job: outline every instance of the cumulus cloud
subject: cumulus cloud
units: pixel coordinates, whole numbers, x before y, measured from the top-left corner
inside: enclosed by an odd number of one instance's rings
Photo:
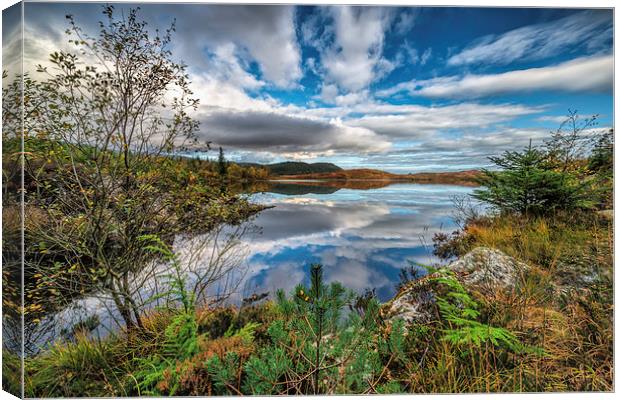
[[[204,49],[234,43],[238,48],[246,51],[249,59],[257,62],[264,78],[278,86],[289,87],[295,85],[302,75],[300,50],[297,41],[294,23],[294,7],[281,5],[248,5],[244,6],[224,5],[200,5],[166,6],[164,7],[174,7],[174,14],[178,21],[175,45],[184,61],[198,67],[205,66]],[[148,7],[151,12],[157,12],[157,8]]]
[[[332,46],[322,54],[322,64],[325,70],[327,79],[335,83],[342,89],[350,91],[358,91],[368,86],[376,77],[377,73],[384,74],[388,69],[382,56],[385,32],[393,18],[393,14],[389,8],[359,7],[341,6],[343,7],[329,7],[327,12],[333,20],[334,30],[334,38]]]
[[[579,58],[553,66],[512,71],[496,74],[455,76],[441,77],[425,80],[404,82],[376,93],[380,97],[387,97],[400,92],[407,92],[413,95],[434,98],[475,98],[515,92],[542,91],[585,92],[611,92],[613,85],[613,56],[606,55]]]
[[[338,95],[339,91],[337,86],[334,84],[323,84],[321,88],[321,91],[319,96],[321,100],[329,104],[331,104],[335,103],[335,100]]]
[[[212,109],[234,109],[257,110],[268,111],[278,102],[268,97],[251,97],[242,87],[236,86],[232,81],[221,80],[205,74],[196,74],[191,77],[192,80],[191,85],[195,97],[200,101],[199,112],[206,112]]]
[[[334,104],[338,106],[348,106],[352,105],[359,104],[369,99],[369,92],[367,89],[356,92],[349,92],[345,94],[338,94],[340,93],[336,85],[332,84],[324,84],[318,97],[319,99],[328,104]]]
[[[151,4],[141,9],[140,15],[146,19],[150,27],[164,29],[168,27],[174,18],[177,22],[176,31],[173,37],[173,54],[185,62],[194,70],[200,70],[208,67],[213,60],[208,54],[228,48],[234,48],[235,56],[246,63],[256,62],[260,70],[263,79],[277,86],[288,88],[297,85],[302,75],[300,50],[297,41],[294,20],[294,7],[285,5],[252,5],[158,4]],[[64,42],[63,32],[66,27],[65,14],[75,13],[78,24],[91,30],[90,34],[96,34],[97,21],[102,17],[100,13],[101,5],[97,4],[82,5],[76,4],[28,3],[27,25],[37,29],[38,35],[33,35],[33,44],[40,44],[49,39],[57,46]],[[116,4],[117,11],[126,10],[130,5]]]
[[[216,46],[210,54],[210,60],[207,64],[205,69],[201,71],[200,75],[208,76],[212,79],[227,82],[232,85],[243,89],[256,90],[266,85],[264,81],[258,79],[252,74],[247,71],[242,64],[242,60],[239,56],[237,46],[232,43],[227,43]]]
[[[462,51],[448,58],[448,65],[457,66],[469,64],[490,63],[504,65],[519,60],[536,60],[556,55],[561,52],[585,45],[592,51],[596,51],[613,39],[613,25],[612,14],[605,10],[588,10],[554,21],[517,28],[500,35],[490,35],[482,38]]]

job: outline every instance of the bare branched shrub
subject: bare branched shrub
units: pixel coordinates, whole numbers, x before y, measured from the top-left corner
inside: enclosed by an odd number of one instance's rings
[[[484,214],[483,205],[476,201],[470,195],[453,195],[451,199],[453,206],[452,218],[458,227],[462,230],[469,222],[477,220]]]
[[[569,110],[566,118],[555,131],[551,132],[550,138],[545,141],[546,150],[552,162],[554,163],[564,172],[575,166],[575,162],[580,159],[592,149],[592,137],[596,135],[591,131],[597,126],[598,115],[593,115],[589,117],[583,118],[578,114],[577,110]]]
[[[175,25],[162,32],[148,28],[136,8],[121,16],[116,15],[113,6],[105,6],[98,36],[90,37],[68,16],[68,39],[76,50],[53,52],[47,65],[38,66],[36,76],[21,76],[3,90],[3,106],[23,101],[28,123],[23,130],[10,130],[2,135],[14,149],[11,167],[17,167],[23,154],[25,207],[29,212],[24,229],[25,246],[24,273],[29,307],[25,312],[30,331],[38,335],[53,313],[68,307],[72,308],[83,299],[100,298],[127,329],[141,328],[145,302],[142,293],[149,282],[156,282],[161,262],[159,255],[149,251],[139,239],[145,235],[154,235],[171,247],[179,235],[202,237],[203,243],[192,242],[188,263],[197,265],[201,256],[213,264],[192,272],[199,293],[238,265],[237,240],[219,236],[228,225],[234,226],[255,212],[244,199],[211,186],[172,155],[190,148],[208,148],[209,144],[196,141],[197,123],[190,114],[198,105],[190,89],[186,66],[175,61],[169,48]],[[21,174],[6,176],[5,191],[12,187],[18,199],[21,188]],[[21,122],[21,113],[7,106],[3,117],[16,123]],[[216,260],[205,249],[215,243],[219,246]],[[20,145],[22,138],[26,152],[21,152]]]

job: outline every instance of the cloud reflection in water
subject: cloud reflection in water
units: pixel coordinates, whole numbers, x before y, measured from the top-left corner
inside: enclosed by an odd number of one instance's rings
[[[432,235],[438,231],[450,232],[454,230],[452,196],[469,194],[473,188],[448,185],[396,184],[377,189],[365,190],[342,189],[329,194],[315,193],[285,195],[278,193],[267,193],[255,195],[255,200],[276,207],[262,212],[254,222],[262,231],[246,239],[250,250],[248,261],[249,269],[244,283],[246,293],[270,291],[280,288],[289,290],[302,281],[306,282],[310,263],[322,263],[325,267],[325,276],[328,281],[339,281],[348,287],[360,291],[369,288],[375,288],[380,298],[385,300],[394,294],[400,269],[414,262],[428,265],[438,261],[432,254]]]
[[[414,262],[428,265],[437,261],[432,255],[432,235],[438,231],[450,232],[454,230],[452,196],[469,194],[473,188],[448,185],[397,184],[368,190],[343,189],[327,191],[310,187],[286,189],[280,183],[278,193],[253,194],[254,201],[275,206],[260,213],[253,223],[259,230],[250,229],[245,236],[241,235],[238,251],[232,253],[231,274],[225,274],[224,282],[215,282],[208,291],[210,296],[216,297],[229,286],[235,287],[227,301],[237,304],[252,293],[273,292],[280,288],[289,291],[301,282],[308,284],[308,272],[311,263],[323,263],[327,281],[339,281],[347,287],[360,292],[373,287],[381,300],[385,301],[394,294],[400,269]],[[97,314],[102,324],[92,334],[103,337],[118,327],[119,317],[111,300],[98,295],[78,300],[65,310],[48,318],[53,328],[38,340],[39,345],[58,337],[63,329],[72,326],[78,319]],[[213,260],[212,239],[208,234],[192,238],[178,237],[174,246],[182,264],[194,271],[189,280],[190,285]],[[140,272],[132,281],[140,286],[143,299],[157,293],[157,282],[152,280],[142,281]],[[166,271],[169,266],[154,264],[154,268]],[[226,235],[221,235],[220,240],[227,244]]]

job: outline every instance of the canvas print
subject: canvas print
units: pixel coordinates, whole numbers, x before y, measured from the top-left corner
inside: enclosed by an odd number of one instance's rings
[[[613,391],[613,10],[609,8],[530,8],[164,3],[22,2],[3,10],[2,143],[2,389],[20,397],[108,397]]]

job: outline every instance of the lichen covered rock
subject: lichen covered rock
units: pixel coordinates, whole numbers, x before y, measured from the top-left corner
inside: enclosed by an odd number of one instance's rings
[[[444,268],[455,273],[458,280],[467,288],[485,295],[490,295],[501,290],[510,290],[515,287],[522,273],[529,269],[528,265],[513,258],[498,250],[482,247],[478,247]],[[431,274],[408,283],[396,294],[393,299],[383,305],[381,311],[384,318],[389,321],[401,319],[408,323],[427,323],[435,319],[438,315],[435,305],[436,294],[446,289],[433,278],[436,274]]]
[[[498,290],[509,289],[513,288],[524,271],[529,269],[528,265],[509,256],[498,250],[482,247],[478,247],[456,261],[448,265],[446,268],[456,273],[460,281],[466,286],[477,290],[485,294],[492,293]]]
[[[401,289],[393,299],[383,305],[381,311],[383,318],[389,321],[400,319],[407,323],[426,323],[432,321],[435,316],[433,282],[429,279],[430,275],[414,281],[410,282]]]

